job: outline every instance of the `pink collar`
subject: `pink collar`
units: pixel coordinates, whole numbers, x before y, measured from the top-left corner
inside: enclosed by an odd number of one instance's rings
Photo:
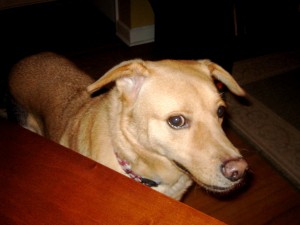
[[[116,152],[116,155],[118,162],[127,175],[134,180],[147,186],[152,187],[157,187],[159,184],[152,180],[145,178],[141,177],[143,176],[138,175],[131,169],[131,165],[125,160],[120,158]]]

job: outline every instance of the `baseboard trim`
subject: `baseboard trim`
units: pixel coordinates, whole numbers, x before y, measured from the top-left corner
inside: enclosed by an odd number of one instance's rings
[[[121,21],[117,21],[116,24],[116,33],[119,38],[125,43],[129,46],[134,46],[142,44],[154,42],[154,25],[150,25],[141,27],[133,28],[131,29],[127,26]]]

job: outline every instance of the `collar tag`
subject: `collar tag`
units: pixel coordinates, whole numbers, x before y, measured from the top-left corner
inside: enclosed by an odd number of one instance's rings
[[[159,184],[154,181],[146,178],[141,178],[141,183],[149,187],[157,187],[158,185]]]

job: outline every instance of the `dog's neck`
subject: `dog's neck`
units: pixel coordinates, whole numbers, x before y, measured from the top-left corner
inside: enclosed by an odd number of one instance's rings
[[[112,131],[117,130],[118,132],[111,132],[112,139],[118,143],[122,143],[122,147],[117,144],[113,144],[113,149],[117,149],[130,148],[134,146],[138,145],[134,137],[125,129],[121,129],[123,128],[119,126],[129,127],[126,123],[124,126],[124,121],[128,120],[119,121],[115,117],[109,119],[113,123],[110,125],[116,128],[110,130]],[[115,151],[114,151],[119,164],[123,170],[129,177],[138,182],[150,187],[157,187],[160,183],[144,177],[138,174],[132,170],[130,163],[128,163],[132,160],[127,160],[123,158],[124,156],[120,157],[120,155]],[[125,117],[124,115],[128,114],[128,110],[123,104],[120,100],[119,93],[114,93],[119,91],[115,88],[109,92],[108,100],[109,98],[110,100],[109,102],[111,111],[111,115],[121,114],[121,117]],[[130,154],[132,155],[126,155],[127,159],[134,157],[135,153]],[[123,131],[122,132],[121,136],[119,131]]]
[[[143,176],[138,175],[131,169],[131,165],[125,160],[120,158],[117,153],[115,153],[117,158],[118,162],[126,174],[131,178],[136,181],[145,185],[149,187],[157,187],[159,184],[156,182],[150,179],[142,177]]]

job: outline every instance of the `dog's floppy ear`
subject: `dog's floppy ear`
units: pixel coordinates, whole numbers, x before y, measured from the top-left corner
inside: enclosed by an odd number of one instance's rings
[[[230,91],[235,94],[239,96],[243,96],[246,94],[245,92],[234,79],[227,71],[220,66],[215,63],[214,63],[209,60],[201,60],[198,62],[205,64],[209,70],[211,75],[212,76],[216,79],[220,81],[227,86]]]
[[[138,93],[143,82],[145,77],[149,74],[147,69],[143,60],[136,59],[134,60],[124,61],[111,69],[107,72],[99,79],[95,82],[87,87],[87,91],[91,94],[102,88],[104,86],[114,81],[116,82],[116,85],[119,91],[124,94],[124,97],[128,100],[134,100]]]

